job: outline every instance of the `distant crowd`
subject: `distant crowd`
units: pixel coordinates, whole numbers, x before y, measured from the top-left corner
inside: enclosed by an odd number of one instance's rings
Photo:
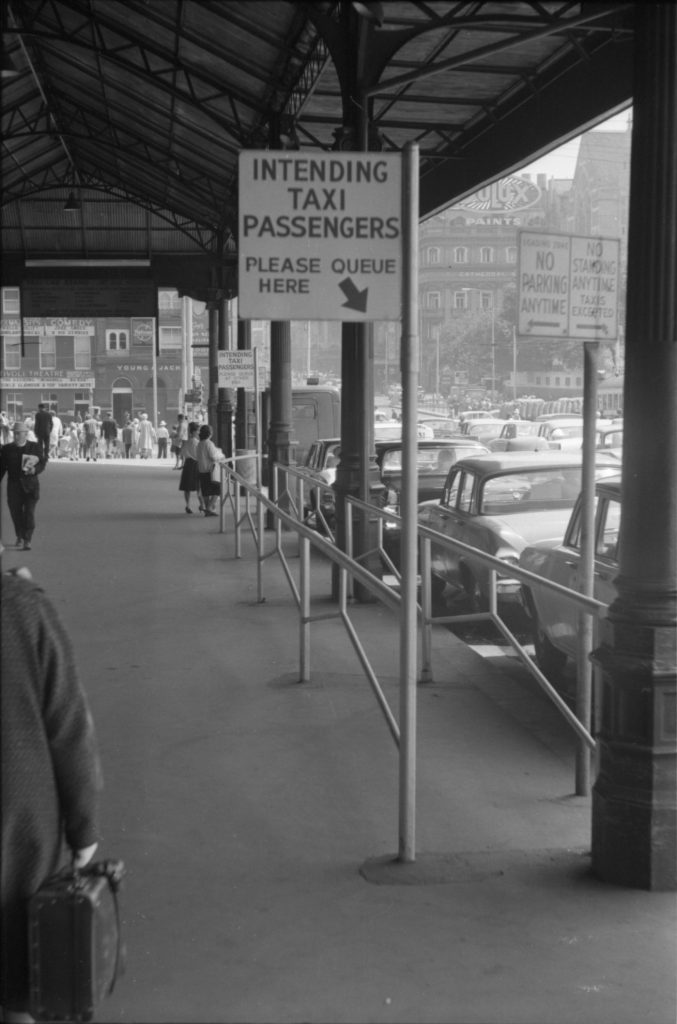
[[[79,412],[65,419],[41,405],[35,414],[27,416],[21,420],[28,430],[28,440],[40,441],[49,460],[66,459],[70,461],[94,461],[109,459],[125,459],[174,458],[178,468],[178,453],[185,438],[185,416],[180,415],[171,427],[162,419],[156,429],[146,413],[133,417],[128,411],[119,424],[109,412],[103,416],[92,412],[83,417]],[[17,421],[11,420],[5,412],[0,412],[0,445],[8,444],[12,439],[12,433]]]

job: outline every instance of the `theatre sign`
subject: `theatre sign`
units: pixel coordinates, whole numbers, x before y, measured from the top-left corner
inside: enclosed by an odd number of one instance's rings
[[[400,316],[402,265],[401,186],[401,158],[399,154],[337,153],[312,155],[267,151],[241,151],[239,158],[239,270],[238,297],[239,315],[245,319],[366,321],[371,320],[397,320]]]

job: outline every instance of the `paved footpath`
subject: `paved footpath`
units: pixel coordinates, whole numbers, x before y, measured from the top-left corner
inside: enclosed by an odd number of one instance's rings
[[[264,603],[258,603],[251,543],[235,560],[231,517],[223,536],[216,520],[186,515],[172,465],[51,463],[44,477],[33,551],[5,553],[3,568],[26,563],[56,602],[72,635],[98,729],[106,779],[102,856],[122,856],[129,870],[122,898],[128,961],[126,973],[97,1015],[101,1022],[439,1022],[443,1024],[675,1024],[675,900],[672,895],[620,889],[598,883],[589,875],[590,800],[573,796],[573,740],[537,689],[508,678],[443,629],[435,634],[435,682],[418,690],[417,853],[415,865],[393,864],[398,842],[397,751],[343,629],[335,619],[313,624],[310,685],[298,681],[298,617],[277,559],[264,563]],[[397,714],[398,642],[394,617],[379,606],[355,606],[350,614]],[[314,612],[332,612],[327,565],[313,564]],[[3,538],[12,539],[3,493]]]

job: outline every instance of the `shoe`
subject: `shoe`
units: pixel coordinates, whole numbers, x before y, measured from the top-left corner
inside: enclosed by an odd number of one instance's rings
[[[189,507],[186,507],[185,510],[186,513],[191,514],[193,510]]]
[[[216,516],[217,514],[218,513],[209,510],[205,510],[204,515],[207,516]]]
[[[16,547],[18,548],[22,547],[24,542],[23,538],[17,537],[16,540]]]
[[[23,545],[23,550],[26,551],[31,550],[31,546],[29,542],[24,540]]]

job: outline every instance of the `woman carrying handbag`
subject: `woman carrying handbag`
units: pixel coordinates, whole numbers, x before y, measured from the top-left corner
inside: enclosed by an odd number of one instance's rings
[[[225,462],[226,458],[221,449],[217,447],[211,439],[212,431],[208,425],[203,425],[199,431],[199,441],[197,447],[197,458],[200,487],[205,516],[214,516],[218,514],[214,511],[217,496],[220,491],[219,484],[213,480],[212,474],[215,466],[219,466]]]

